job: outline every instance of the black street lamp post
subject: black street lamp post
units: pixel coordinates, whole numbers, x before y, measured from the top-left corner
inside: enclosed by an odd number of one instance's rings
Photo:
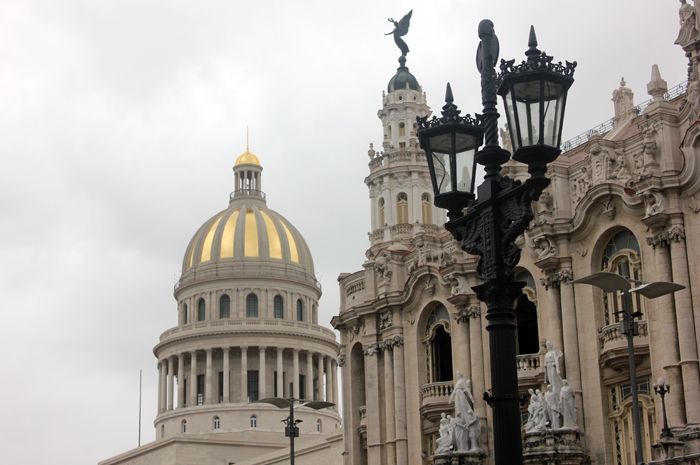
[[[299,428],[297,425],[303,420],[294,420],[294,414],[295,402],[299,402],[298,407],[302,406],[312,408],[316,410],[333,406],[336,404],[323,401],[310,401],[302,399],[296,399],[292,397],[288,398],[271,397],[258,400],[251,403],[266,403],[271,404],[279,408],[289,408],[289,416],[281,422],[285,423],[285,437],[290,437],[290,465],[295,465],[295,452],[294,448],[295,442],[295,438],[299,436]]]
[[[489,336],[492,394],[484,393],[484,398],[493,409],[494,458],[497,465],[523,464],[520,424],[520,404],[516,366],[514,301],[522,294],[523,283],[514,281],[514,268],[519,260],[521,251],[515,241],[534,217],[531,204],[551,182],[546,176],[547,164],[555,160],[560,153],[559,147],[567,91],[573,82],[575,63],[553,63],[551,57],[538,50],[534,31],[531,27],[526,61],[514,67],[514,60],[501,62],[501,75],[496,75],[495,66],[498,58],[499,44],[491,20],[482,20],[477,31],[481,40],[477,54],[477,66],[481,75],[483,115],[475,117],[459,117],[449,84],[442,118],[418,118],[420,143],[427,155],[435,197],[435,206],[448,209],[448,221],[444,226],[461,244],[461,248],[468,253],[480,256],[476,273],[485,282],[473,288],[479,300],[486,303]],[[498,146],[496,96],[503,96],[514,150],[514,160],[527,164],[530,178],[524,183],[500,175],[501,165],[510,159],[510,153]],[[475,162],[485,167],[485,178],[474,196]],[[484,148],[478,151],[482,137],[486,140]]]
[[[655,393],[660,395],[662,401],[663,421],[664,423],[660,439],[673,437],[672,432],[668,426],[667,419],[665,404],[665,395],[670,392],[670,383],[663,378],[659,378],[657,382],[653,384],[653,386]]]

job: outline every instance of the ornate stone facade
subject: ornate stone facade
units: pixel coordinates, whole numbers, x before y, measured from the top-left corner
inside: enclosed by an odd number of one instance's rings
[[[700,112],[699,47],[695,6],[684,4],[678,63],[685,67],[683,53],[689,58],[689,85],[671,93],[655,64],[646,90],[652,99],[638,106],[624,80],[612,93],[613,122],[560,156],[547,170],[552,183],[533,207],[535,219],[518,242],[523,250],[514,277],[525,284],[524,293],[514,304],[517,317],[518,377],[521,395],[537,388],[545,392],[545,339],[564,353],[559,362],[561,373],[575,393],[577,428],[554,434],[547,428],[529,435],[523,445],[527,463],[584,463],[627,465],[635,461],[626,339],[619,325],[620,296],[569,282],[602,270],[618,273],[622,262],[628,262],[632,280],[675,281],[688,289],[652,300],[639,297],[632,304],[642,315],[634,342],[640,400],[645,462],[671,456],[680,463],[691,463],[693,454],[700,453],[700,377],[698,367],[698,340],[700,336],[700,252],[688,246],[700,238]],[[385,136],[381,158],[374,152],[366,182],[370,190],[372,227],[371,244],[361,271],[340,275],[340,312],[332,324],[341,332],[345,450],[345,464],[373,464],[444,463],[447,456],[437,454],[441,413],[455,414],[449,401],[457,369],[473,382],[474,410],[484,426],[480,442],[486,455],[475,460],[492,463],[491,410],[481,398],[490,388],[489,352],[485,313],[471,288],[480,283],[476,258],[463,252],[441,225],[444,220],[433,208],[431,221],[421,220],[420,194],[408,198],[409,224],[397,230],[396,212],[398,190],[410,185],[431,194],[424,155],[408,142],[406,155],[398,148],[395,129],[388,131],[388,121],[402,121],[428,111],[422,91],[408,89],[418,102],[403,106],[392,91],[384,95],[380,114]],[[651,384],[660,376],[671,381],[673,387],[666,399],[668,419],[681,446],[656,446],[662,425],[660,397],[655,396]],[[510,161],[502,172],[517,180],[526,175],[525,166]],[[384,343],[399,335],[403,345],[390,348]],[[386,192],[383,212],[379,206],[380,192]],[[395,177],[391,171],[400,166],[403,173]],[[504,146],[508,146],[507,133],[501,130]],[[476,458],[457,458],[470,464]],[[523,427],[528,414],[523,406]]]

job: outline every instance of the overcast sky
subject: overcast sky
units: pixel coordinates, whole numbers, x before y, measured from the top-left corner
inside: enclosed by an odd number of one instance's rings
[[[337,275],[362,269],[369,225],[367,148],[370,142],[380,145],[383,133],[377,115],[383,90],[395,72],[400,52],[389,35],[388,16],[398,20],[412,8],[407,65],[423,87],[433,110],[440,110],[447,80],[463,113],[480,112],[479,76],[475,66],[478,22],[485,17],[494,21],[503,58],[524,58],[530,24],[535,25],[541,49],[561,60],[579,61],[563,127],[565,140],[613,117],[612,93],[624,76],[638,104],[648,99],[646,86],[655,62],[671,88],[687,79],[687,59],[675,41],[678,31],[678,0],[603,1],[439,0],[415,2],[366,0],[344,1],[18,1],[0,0],[0,317],[0,463],[69,465],[96,463],[137,446],[139,368],[144,370],[142,444],[154,440],[157,370],[152,350],[161,332],[177,324],[173,287],[188,241],[203,222],[227,206],[233,186],[232,164],[246,148],[246,126],[250,126],[250,149],[264,165],[262,184],[270,208],[287,217],[307,239],[323,289],[319,318],[326,326],[338,309]]]

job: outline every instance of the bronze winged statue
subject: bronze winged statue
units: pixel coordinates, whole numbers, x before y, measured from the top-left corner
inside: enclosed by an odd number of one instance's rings
[[[398,46],[402,53],[402,57],[406,57],[407,53],[409,53],[409,49],[407,45],[401,37],[407,34],[409,27],[412,14],[412,10],[401,19],[401,20],[397,22],[392,17],[387,20],[395,25],[395,30],[384,35],[389,35],[393,34],[396,45]]]

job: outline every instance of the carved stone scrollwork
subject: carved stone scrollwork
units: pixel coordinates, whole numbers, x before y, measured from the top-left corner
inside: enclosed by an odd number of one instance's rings
[[[553,240],[551,240],[545,236],[540,236],[533,239],[535,245],[535,249],[537,253],[537,259],[541,260],[557,255],[557,248]]]
[[[387,339],[383,342],[383,346],[386,350],[386,348],[392,349],[395,347],[402,346],[403,344],[403,337],[398,335],[391,338]]]
[[[672,241],[679,242],[686,237],[685,233],[685,229],[680,227],[674,227],[667,231],[663,231],[651,237],[646,237],[647,244],[652,246],[652,248],[661,247],[668,247]]]
[[[573,280],[573,272],[570,270],[562,270],[558,272],[553,273],[546,277],[540,279],[541,284],[544,285],[547,291],[550,287],[559,287],[563,283]]]
[[[646,212],[646,216],[651,216],[660,213],[664,212],[667,208],[667,202],[664,194],[660,191],[656,189],[650,189],[639,194],[643,196],[645,205]]]
[[[365,346],[363,346],[363,351],[365,356],[372,356],[379,352],[383,349],[383,344],[377,343],[372,343],[374,344],[369,344]]]
[[[391,311],[387,311],[380,314],[380,322],[379,329],[382,330],[391,327],[393,323],[393,315]]]
[[[346,358],[344,354],[340,354],[337,358],[337,363],[339,367],[343,367],[344,366],[346,362]]]

